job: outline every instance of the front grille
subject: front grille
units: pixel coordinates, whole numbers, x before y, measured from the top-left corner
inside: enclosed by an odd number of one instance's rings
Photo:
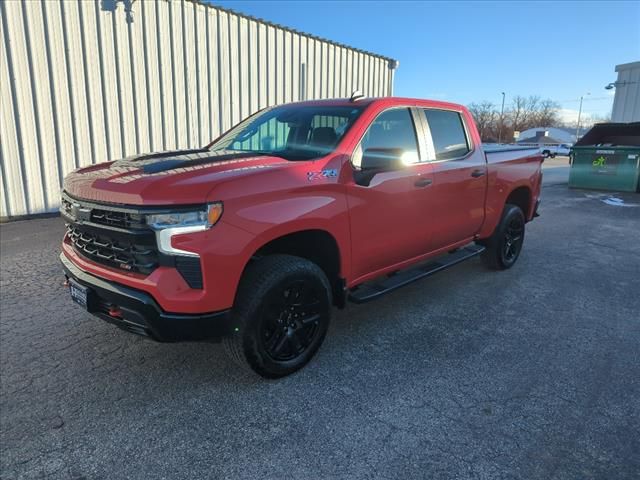
[[[67,197],[63,195],[61,201],[61,212],[67,216],[70,217],[73,215],[72,210],[72,200]]]
[[[145,222],[145,214],[159,211],[149,209],[141,210],[124,206],[113,206],[88,202],[75,199],[63,192],[60,212],[67,223],[67,235],[75,251],[80,255],[94,262],[121,270],[148,275],[160,265],[176,268],[189,286],[194,289],[203,289],[203,277],[199,257],[167,256],[158,251],[155,233]]]
[[[143,243],[135,236],[115,239],[107,231],[92,231],[80,225],[72,224],[67,224],[68,237],[76,252],[98,263],[128,271],[146,274],[151,273],[158,265],[158,255],[155,244],[155,238],[151,236]]]
[[[138,214],[134,214],[126,212],[112,211],[94,208],[91,213],[91,221],[94,223],[128,229],[142,229],[146,228],[143,215]]]
[[[78,212],[88,212],[86,220],[96,224],[127,229],[141,230],[148,229],[143,215],[135,212],[129,212],[123,209],[108,209],[93,205],[86,204],[73,199],[63,194],[61,205],[61,212],[67,217],[71,219],[76,219]]]

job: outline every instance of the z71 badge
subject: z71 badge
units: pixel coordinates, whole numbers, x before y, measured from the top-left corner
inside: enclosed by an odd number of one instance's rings
[[[337,177],[337,170],[335,169],[329,169],[320,171],[312,172],[307,172],[307,177],[309,181],[317,180],[319,179],[333,177]]]

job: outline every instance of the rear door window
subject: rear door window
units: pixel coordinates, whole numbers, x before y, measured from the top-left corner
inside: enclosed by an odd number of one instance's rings
[[[446,160],[458,158],[465,156],[470,150],[470,145],[465,130],[461,115],[457,112],[444,110],[428,109],[423,109],[424,113],[428,123],[435,151],[436,160]]]

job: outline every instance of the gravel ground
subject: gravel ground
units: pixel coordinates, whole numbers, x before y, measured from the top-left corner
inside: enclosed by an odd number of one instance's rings
[[[68,299],[57,258],[63,228],[60,218],[11,223],[1,226],[0,419],[1,477],[66,479],[181,478],[273,479],[277,478],[582,479],[640,479],[640,241],[640,206],[622,207],[604,203],[605,194],[568,190],[564,184],[544,187],[542,216],[529,224],[523,253],[516,267],[506,272],[489,272],[475,259],[370,303],[336,312],[327,339],[317,357],[301,372],[276,382],[237,372],[218,344],[158,344],[121,331],[85,313]],[[640,204],[640,195],[619,195],[629,204]]]

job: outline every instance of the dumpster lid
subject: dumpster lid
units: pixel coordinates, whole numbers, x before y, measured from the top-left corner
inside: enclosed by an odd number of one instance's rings
[[[596,145],[619,146],[640,146],[640,122],[633,122],[631,123],[602,123],[594,125],[580,140],[576,142],[574,146],[587,146]]]

